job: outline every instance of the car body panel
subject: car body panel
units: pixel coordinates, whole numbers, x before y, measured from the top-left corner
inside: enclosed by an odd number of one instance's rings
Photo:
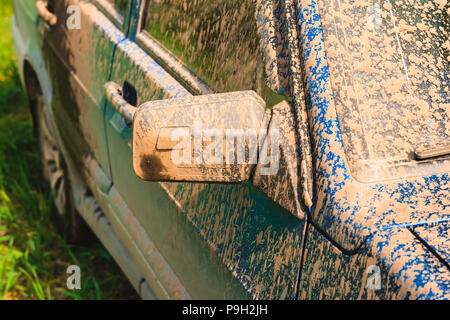
[[[272,279],[261,276],[259,279],[249,271],[261,269],[259,264],[272,263],[269,255],[277,255],[282,259],[285,250],[294,249],[288,261],[295,264],[298,260],[302,229],[303,224],[285,213],[269,201],[251,201],[258,195],[259,200],[265,200],[261,193],[249,184],[239,185],[230,185],[175,183],[160,183],[144,182],[135,177],[131,163],[130,132],[121,136],[129,137],[124,141],[110,125],[107,137],[115,137],[110,139],[111,160],[114,184],[153,239],[157,239],[159,233],[163,233],[158,246],[163,253],[168,245],[176,251],[172,253],[172,265],[176,264],[175,260],[179,260],[178,274],[187,273],[186,264],[195,268],[201,267],[198,255],[202,256],[201,250],[194,252],[194,247],[184,248],[182,241],[176,241],[175,234],[181,232],[178,225],[191,224],[209,247],[210,254],[217,254],[226,261],[221,262],[233,271],[249,290],[255,290],[255,294],[261,294],[255,284]],[[147,78],[147,82],[143,82],[138,75],[128,75],[126,58],[117,58],[121,56],[121,50],[118,49],[116,59],[122,62],[120,68],[114,69],[111,80],[121,83],[126,80],[135,85],[140,97],[146,97],[137,84],[142,83],[147,87],[153,82],[162,80],[169,75],[161,75],[162,69],[152,78]],[[290,296],[294,294],[295,269],[286,269],[283,277],[290,280]],[[274,246],[276,237],[285,239],[286,248],[276,248],[274,252],[264,252],[268,246]],[[263,271],[276,278],[278,271],[275,265]],[[274,218],[286,221],[279,228],[275,227],[272,231],[266,229],[271,226],[279,226],[279,223],[270,223]],[[186,258],[190,258],[191,263],[187,263],[186,259],[180,260],[180,252],[191,252]],[[107,115],[110,122],[115,123],[116,114],[108,110]],[[281,211],[282,216],[279,218],[271,214],[269,209]],[[165,222],[170,215],[175,215],[175,223]],[[148,205],[152,200],[147,196],[150,192],[153,196],[155,205]],[[261,242],[259,249],[248,244]],[[147,96],[147,101],[159,97],[154,95]],[[166,203],[173,203],[178,206],[171,209]],[[163,208],[149,212],[149,208],[159,208],[162,204]],[[284,290],[286,283],[279,283]],[[208,293],[204,289],[197,294]],[[142,58],[150,62],[147,55]],[[275,293],[280,295],[284,292],[281,290]],[[182,224],[179,219],[187,219]],[[192,271],[191,280],[196,272]],[[122,154],[115,158],[113,154]],[[209,199],[214,194],[217,198]],[[130,42],[128,46],[136,46]],[[207,287],[214,288],[210,283]],[[240,250],[239,255],[234,250]],[[213,281],[213,276],[207,281]],[[115,76],[116,71],[119,76]]]
[[[395,180],[373,183],[360,183],[351,175],[345,155],[339,121],[334,104],[334,98],[330,83],[330,77],[326,54],[327,48],[324,42],[318,0],[303,0],[298,2],[299,19],[306,76],[306,84],[309,97],[308,107],[314,154],[313,155],[315,167],[316,197],[312,215],[313,222],[341,247],[348,251],[355,251],[366,237],[385,229],[448,221],[450,217],[450,207],[448,201],[450,195],[448,165],[444,172]]]
[[[308,234],[308,240],[305,250],[305,262],[300,282],[299,299],[367,299],[371,300],[384,299],[448,299],[448,291],[450,284],[450,270],[418,240],[408,228],[395,228],[382,231],[369,238],[356,254],[348,255],[337,249],[332,243],[313,227]]]
[[[120,243],[124,246],[125,250],[135,265],[135,278],[140,280],[137,290],[140,295],[143,284],[147,284],[154,298],[163,299],[190,299],[191,297],[147,234],[139,222],[123,200],[114,186],[111,186],[111,181],[95,159],[89,157],[84,159],[85,161],[86,172],[85,176],[86,182],[103,211],[103,215],[110,224]],[[107,186],[105,189],[100,186]]]
[[[450,265],[450,245],[449,226],[449,222],[434,225],[416,226],[413,230],[417,237],[421,239],[425,244],[429,246],[431,251],[434,251],[434,254],[440,258],[444,264]]]
[[[38,76],[42,92],[43,90],[43,98],[47,105],[51,105],[52,95],[53,95],[51,82],[47,72],[39,45],[39,38],[36,27],[37,21],[37,12],[34,4],[31,4],[24,0],[18,0],[14,2],[15,12],[12,25],[13,38],[16,51],[16,55],[22,83],[25,88],[25,81],[24,74],[25,64],[29,63]]]
[[[107,112],[107,128],[110,147],[113,182],[119,192],[174,269],[193,297],[213,297],[214,290],[209,282],[216,277],[202,278],[206,283],[201,290],[197,289],[200,285],[200,279],[195,279],[196,269],[210,267],[200,264],[205,254],[218,256],[218,264],[227,269],[254,298],[293,298],[295,294],[296,275],[298,271],[304,222],[293,217],[250,184],[160,183],[144,182],[135,177],[131,164],[131,131],[108,105]],[[146,101],[185,96],[191,94],[159,65],[142,48],[127,39],[119,44],[115,55],[111,81],[121,84],[127,81],[134,86],[138,94],[140,104]],[[190,249],[175,241],[175,235],[183,232],[177,224],[190,226],[196,233],[200,243],[206,244],[209,249],[204,252],[194,246]],[[186,254],[186,259],[179,259],[182,252]],[[169,223],[167,219],[185,222]],[[149,208],[161,208],[158,210],[149,210]],[[173,203],[175,207],[166,204]]]
[[[102,86],[108,79],[114,46],[124,38],[124,34],[103,15],[93,4],[75,0],[52,2],[55,14],[60,20],[56,26],[48,27],[44,21],[38,19],[38,29],[41,34],[41,44],[45,62],[51,79],[54,93],[52,104],[55,120],[64,143],[77,166],[81,168],[83,164],[82,157],[92,153],[102,167],[109,169],[109,164],[105,132],[103,122],[103,110],[105,102]],[[65,23],[68,17],[67,8],[71,5],[76,5],[80,10],[80,18],[83,23],[82,33],[77,29],[69,30]]]
[[[260,176],[260,164],[252,181],[236,184],[145,182],[137,178],[132,168],[131,127],[106,101],[103,83],[113,81],[120,85],[127,81],[136,89],[140,104],[149,101],[200,94],[211,93],[210,87],[181,65],[174,55],[139,32],[143,1],[131,0],[124,18],[111,13],[102,4],[106,0],[91,1],[67,0],[63,3],[80,5],[89,27],[79,34],[59,33],[65,40],[58,43],[54,34],[53,49],[48,43],[53,34],[38,19],[33,1],[15,0],[16,11],[13,29],[19,67],[24,84],[24,63],[29,63],[39,78],[45,103],[61,136],[60,142],[75,171],[80,171],[104,214],[99,214],[86,204],[83,188],[77,194],[75,203],[94,231],[108,234],[103,237],[108,244],[121,243],[114,255],[142,296],[166,299],[215,298],[294,299],[297,293],[299,298],[398,299],[413,298],[448,299],[450,286],[448,263],[449,179],[447,166],[436,168],[433,162],[420,174],[403,179],[366,183],[355,178],[348,166],[331,80],[318,0],[287,1],[298,14],[299,61],[289,61],[296,50],[285,36],[275,33],[274,25],[286,27],[279,19],[286,14],[282,2],[260,1],[264,9],[258,12],[259,23],[264,26],[263,49],[268,60],[266,70],[270,86],[281,94],[296,96],[297,102],[282,102],[266,112],[266,123],[270,131],[282,127],[280,170],[273,176]],[[306,101],[312,150],[314,185],[312,202],[305,206],[304,165],[300,139],[292,127],[307,129],[301,114],[304,93]],[[381,289],[368,288],[369,271],[380,270]],[[291,75],[304,78],[291,88]],[[62,56],[52,53],[56,43],[63,50]],[[298,34],[292,31],[289,35],[292,44]],[[267,12],[275,14],[274,24]],[[48,39],[43,42],[38,39],[43,35]],[[78,42],[87,42],[78,48]]]
[[[450,217],[448,165],[438,173],[427,175],[426,170],[420,175],[407,178],[375,183],[363,183],[356,180],[350,172],[343,146],[340,120],[337,115],[327,60],[327,45],[324,41],[318,0],[300,0],[298,4],[301,42],[303,50],[310,122],[312,133],[315,169],[316,195],[311,216],[313,226],[308,234],[299,298],[393,298],[397,299],[413,298],[436,299],[448,298],[449,280],[449,269],[410,232],[414,227],[438,224],[443,228],[448,228],[447,222]],[[383,290],[371,292],[366,289],[367,268],[371,265],[377,265],[382,273]]]
[[[203,261],[211,260],[205,246],[198,239],[197,232],[179,217],[179,207],[167,193],[167,187],[159,183],[145,182],[136,177],[132,165],[131,140],[131,128],[126,125],[121,116],[112,109],[108,103],[106,111],[107,131],[111,156],[112,179],[114,186],[142,225],[175,271],[185,269],[186,265],[192,266],[193,270],[185,270],[188,274],[185,279],[179,271],[177,272],[184,282],[191,281],[193,287],[200,287],[199,292],[203,292],[206,296],[227,294],[227,290],[213,292],[217,289],[211,283],[205,284],[196,279],[197,275],[207,271],[203,268],[195,270],[201,267],[198,263],[193,263],[200,253],[204,251]],[[183,88],[176,83],[167,73],[142,52],[142,56],[131,63],[136,63],[136,67],[132,69],[124,63],[124,69],[120,70],[113,68],[111,80],[121,84],[124,80],[121,75],[127,74],[126,69],[137,74],[127,80],[134,85],[140,97],[155,98],[165,87],[168,92],[172,88],[184,93]],[[119,44],[114,58],[125,62],[131,57],[137,57],[130,54],[129,49],[140,50],[134,43],[127,40]],[[227,276],[219,271],[219,275],[205,280],[207,281],[224,281],[217,278]],[[140,72],[144,75],[145,82],[141,79],[140,83],[144,89],[139,88],[137,80]],[[216,269],[221,270],[217,262],[211,261],[211,264],[216,265]],[[151,90],[153,81],[155,88],[161,87],[161,89]],[[184,259],[180,259],[180,253],[185,253]],[[144,255],[149,259],[148,252],[143,251]],[[168,78],[167,87],[163,83]],[[174,267],[178,260],[178,268]],[[146,64],[139,64],[139,60]],[[127,224],[126,229],[131,227]],[[157,79],[156,84],[153,79]]]
[[[450,138],[448,104],[450,93],[448,74],[448,54],[445,43],[448,38],[449,22],[446,13],[450,6],[434,4],[424,0],[415,1],[399,0],[391,4],[370,0],[364,3],[351,0],[342,0],[337,7],[335,0],[319,1],[318,6],[327,64],[329,69],[329,80],[333,95],[333,104],[338,115],[339,127],[345,153],[345,160],[352,178],[362,183],[380,182],[448,173],[450,162],[448,157],[434,157],[417,158],[415,154],[425,147],[447,142]]]

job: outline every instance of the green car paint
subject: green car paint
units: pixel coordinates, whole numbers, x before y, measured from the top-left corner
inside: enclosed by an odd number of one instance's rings
[[[38,77],[46,104],[58,130],[60,144],[68,161],[72,175],[82,177],[77,194],[81,198],[85,188],[94,196],[104,214],[105,224],[111,226],[110,236],[100,237],[110,249],[118,240],[122,249],[113,254],[123,268],[133,269],[132,283],[143,296],[161,298],[245,299],[249,298],[292,299],[295,295],[305,221],[297,219],[250,182],[239,184],[174,183],[145,182],[136,177],[132,169],[131,148],[131,127],[107,104],[103,86],[108,80],[121,84],[126,81],[135,87],[140,104],[146,101],[189,95],[196,92],[171,76],[171,66],[163,68],[152,58],[148,48],[134,41],[135,31],[128,26],[136,26],[144,2],[130,1],[126,10],[111,11],[111,2],[103,0],[90,3],[77,0],[49,1],[49,7],[59,19],[56,27],[50,27],[38,17],[33,1],[16,0],[16,27],[26,45],[18,56],[23,71],[24,60]],[[64,23],[68,16],[66,9],[70,5],[80,6],[82,26],[80,30],[68,30]],[[93,213],[86,209],[82,214],[97,234],[107,233],[105,226],[92,217]],[[278,101],[283,99],[285,92],[270,90]],[[143,294],[142,283],[149,284],[152,294]],[[84,211],[86,200],[77,199],[78,209]]]
[[[194,183],[159,183],[142,181],[135,176],[132,166],[131,149],[131,129],[108,104],[106,112],[106,127],[109,145],[113,183],[131,210],[142,224],[183,283],[195,297],[209,298],[213,297],[230,298],[243,296],[236,294],[236,289],[223,291],[227,287],[235,288],[236,284],[225,273],[222,280],[217,276],[199,276],[208,270],[207,274],[215,273],[223,268],[228,269],[252,298],[291,298],[295,296],[295,282],[300,260],[301,245],[304,222],[294,218],[284,209],[276,204],[250,183],[237,185]],[[155,62],[148,54],[145,47],[141,47],[132,41],[126,40],[117,46],[110,80],[119,84],[126,82],[133,84],[139,98],[138,104],[147,101],[186,96],[191,93]],[[193,238],[191,247],[176,239],[180,233]],[[198,262],[211,260],[206,264]],[[209,244],[203,247],[202,242]]]

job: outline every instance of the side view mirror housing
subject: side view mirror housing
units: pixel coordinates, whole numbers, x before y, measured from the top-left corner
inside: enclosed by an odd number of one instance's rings
[[[124,98],[126,89],[113,82],[109,82],[104,85],[107,101],[122,118],[127,125],[133,125],[132,160],[135,173],[139,178],[149,181],[210,182],[236,183],[248,180],[281,206],[301,219],[305,218],[306,207],[311,207],[311,190],[308,186],[309,178],[312,174],[312,166],[308,164],[308,142],[302,144],[297,131],[297,119],[295,115],[295,105],[284,100],[267,110],[264,100],[252,91],[246,91],[179,98],[146,102],[137,108],[128,102],[134,99]]]
[[[135,111],[133,117],[133,142],[132,146],[134,171],[139,178],[149,181],[180,181],[203,182],[240,182],[250,179],[252,171],[258,162],[258,158],[267,135],[267,126],[264,122],[265,118],[265,101],[253,91],[238,92],[215,94],[146,102]]]

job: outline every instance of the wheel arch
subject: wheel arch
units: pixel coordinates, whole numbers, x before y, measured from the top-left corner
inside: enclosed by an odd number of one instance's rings
[[[42,88],[40,83],[39,78],[32,64],[29,60],[25,59],[23,63],[23,73],[24,85],[28,103],[33,122],[33,134],[37,137],[37,122],[36,124],[37,118],[37,100],[40,95],[42,95]]]

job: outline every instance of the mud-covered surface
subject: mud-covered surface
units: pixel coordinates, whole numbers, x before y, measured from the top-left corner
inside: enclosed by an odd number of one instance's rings
[[[179,202],[188,218],[198,229],[211,247],[223,261],[227,267],[242,284],[254,299],[292,299],[295,295],[296,275],[301,252],[302,235],[305,222],[298,220],[269,200],[264,194],[246,184],[232,186],[212,184],[196,184],[191,187],[185,184],[172,184],[168,186],[169,190]]]
[[[446,223],[428,226],[420,226],[413,228],[413,232],[415,233],[417,237],[423,240],[437,256],[441,258],[442,262],[448,265],[450,264],[450,238],[449,231],[450,223]]]
[[[253,182],[279,204],[301,219],[305,218],[305,208],[312,205],[313,186],[312,165],[309,131],[305,101],[305,92],[302,77],[302,63],[296,23],[296,7],[293,1],[264,1],[258,2],[258,22],[262,46],[265,53],[267,79],[268,85],[280,91],[279,84],[284,83],[289,84],[283,91],[288,89],[294,100],[289,103],[285,101],[278,104],[273,107],[272,119],[268,129],[269,134],[277,129],[280,133],[279,145],[280,151],[280,171],[273,175],[264,177],[260,175],[261,163],[258,167]]]
[[[357,254],[347,255],[341,252],[315,229],[311,228],[305,251],[305,265],[302,272],[299,295],[299,299],[359,299],[382,300],[399,299],[448,299],[449,295],[450,275],[449,269],[444,265],[407,229],[392,229],[384,231],[367,240]]]
[[[194,258],[199,252],[188,252],[186,244],[173,242],[173,234],[185,231],[173,225],[160,225],[166,220],[177,220],[177,224],[190,225],[197,231],[197,235],[206,243],[212,255],[216,256],[252,297],[270,299],[295,297],[296,276],[298,271],[304,222],[294,217],[271,200],[262,192],[248,183],[235,185],[191,183],[157,183],[145,182],[136,177],[131,166],[131,140],[130,129],[111,126],[115,116],[107,111],[107,130],[111,136],[110,153],[114,155],[111,159],[115,186],[132,211],[143,226],[182,282],[193,288],[192,297],[199,296],[195,288],[208,281],[202,278],[193,281],[192,272],[201,268],[208,270],[203,261],[196,267],[187,262],[195,263]],[[118,44],[111,80],[120,83],[127,81],[135,86],[139,98],[138,105],[148,101],[185,97],[191,94],[140,47],[131,41],[125,40]],[[177,206],[179,211],[173,209],[169,202]],[[180,238],[192,236],[184,233]]]
[[[300,219],[304,219],[306,210],[302,200],[301,192],[304,188],[299,188],[299,177],[298,175],[300,163],[298,156],[300,147],[296,139],[294,128],[295,124],[294,112],[292,111],[293,106],[287,102],[283,102],[273,107],[271,114],[270,124],[268,128],[269,136],[273,130],[278,130],[279,142],[279,169],[276,174],[270,175],[261,175],[261,169],[267,166],[261,163],[258,163],[253,179],[253,184],[262,190],[272,199]]]
[[[52,94],[48,95],[52,98],[53,111],[60,133],[66,147],[78,164],[82,164],[81,156],[92,152],[104,168],[109,168],[105,132],[101,125],[103,121],[104,91],[103,85],[107,80],[113,53],[113,46],[124,37],[115,26],[92,4],[84,1],[72,0],[55,2],[52,9],[59,18],[57,24],[50,28],[45,26],[41,20],[38,27],[41,33],[41,48],[46,61],[46,65],[51,77]],[[76,29],[69,29],[66,24],[69,15],[66,8],[71,5],[77,5],[80,9],[81,32]]]
[[[257,0],[256,18],[259,36],[261,40],[261,45],[264,56],[266,82],[268,86],[274,90],[287,96],[292,96],[292,90],[290,80],[292,76],[290,70],[288,40],[287,36],[288,34],[287,27],[285,1],[281,0],[277,1],[269,0]]]
[[[157,181],[241,182],[249,179],[255,165],[257,156],[257,142],[264,116],[265,102],[253,91],[243,91],[239,92],[215,94],[147,102],[140,106],[134,119],[133,134],[133,165],[136,173],[141,179]],[[242,130],[242,134],[234,136],[225,136],[233,130]],[[153,161],[142,166],[142,158]],[[177,129],[181,131],[179,136],[171,136]],[[173,150],[181,143],[183,150]],[[208,131],[214,134],[208,138]],[[248,132],[254,132],[253,139]],[[243,142],[245,146],[236,145]],[[250,140],[254,139],[252,147]],[[239,152],[244,158],[240,159]]]
[[[157,62],[194,94],[208,94],[214,92],[226,92],[240,90],[254,90],[263,97],[269,107],[292,96],[291,84],[292,74],[289,68],[289,54],[287,38],[288,28],[285,2],[269,0],[257,1],[237,1],[231,0],[221,4],[197,2],[182,4],[166,0],[152,3],[147,2],[143,12],[144,16],[141,33],[137,28],[137,40]],[[165,15],[159,14],[164,9]]]
[[[324,8],[315,0],[302,0],[297,3],[300,35],[282,33],[294,8],[290,1],[260,1],[261,10],[256,12],[258,30],[267,32],[263,39],[266,67],[248,66],[258,74],[267,73],[270,89],[295,97],[295,102],[274,107],[271,128],[278,124],[282,132],[280,168],[278,175],[257,180],[256,184],[281,206],[277,205],[250,183],[237,185],[178,183],[151,183],[138,180],[131,167],[131,132],[119,114],[106,109],[112,178],[117,192],[129,208],[124,214],[130,227],[142,225],[180,281],[195,286],[198,281],[205,287],[208,280],[194,278],[202,268],[213,275],[204,256],[210,254],[226,267],[253,298],[293,298],[300,261],[304,220],[293,217],[283,207],[300,218],[305,217],[300,198],[309,206],[313,205],[312,218],[337,244],[356,255],[345,256],[323,238],[312,236],[308,242],[303,287],[300,297],[351,297],[372,298],[379,294],[363,291],[365,268],[373,263],[379,265],[389,289],[380,291],[380,297],[395,298],[415,297],[426,298],[442,297],[449,285],[445,267],[430,251],[424,249],[407,227],[450,221],[448,160],[428,160],[414,166],[411,157],[416,145],[448,137],[448,90],[439,79],[449,75],[440,73],[447,62],[440,56],[421,61],[417,49],[429,56],[436,44],[425,40],[420,47],[414,37],[439,36],[441,28],[434,32],[409,16],[395,22],[390,4],[376,5],[365,1],[343,2],[351,14],[342,16],[334,2]],[[94,21],[95,26],[86,33],[61,32],[62,55],[70,82],[65,89],[75,92],[74,100],[80,109],[65,109],[60,96],[59,111],[69,113],[102,166],[109,172],[106,148],[100,137],[105,133],[101,126],[103,87],[109,68],[109,59],[97,58],[112,54],[111,42],[118,42],[111,77],[118,85],[127,81],[135,86],[141,104],[151,100],[187,97],[192,94],[135,43],[122,37],[115,27],[90,3],[82,2],[82,13]],[[300,147],[299,142],[307,139],[306,112],[311,130],[316,186],[313,201],[303,191],[311,189],[307,177],[309,153]],[[209,253],[187,252],[188,246],[173,235],[194,228]],[[332,35],[341,29],[322,29],[322,23],[331,17],[351,31],[353,42],[341,43],[347,37]],[[388,58],[383,67],[388,68],[387,77],[381,78],[380,59],[375,65],[363,63],[377,45]],[[370,181],[408,176],[407,180],[366,184],[356,181]],[[448,242],[429,237],[430,246],[437,251]],[[418,16],[424,20],[434,4],[430,1]],[[371,31],[393,26],[393,31],[374,35]],[[370,16],[363,31],[353,25]],[[403,55],[410,41],[415,41],[407,60]],[[441,0],[437,6],[444,15],[449,5]],[[195,242],[196,237],[185,233],[179,239]],[[292,75],[303,76],[304,83],[288,79]],[[412,114],[405,115],[399,105],[407,105]],[[349,59],[337,59],[338,52],[347,52]],[[346,82],[346,72],[351,73],[353,87]],[[145,167],[151,159],[143,157],[139,165]],[[212,74],[225,87],[222,75]],[[448,41],[439,45],[442,50],[448,50]],[[287,57],[301,56],[291,64]],[[199,255],[203,259],[199,265],[193,266]],[[369,138],[357,132],[369,132]],[[239,74],[239,81],[249,80]],[[363,98],[367,104],[355,103]],[[343,71],[341,63],[349,63]],[[418,167],[423,177],[417,177]],[[164,225],[167,219],[175,223]],[[298,151],[301,157],[291,156]],[[76,48],[72,57],[70,48]],[[177,223],[189,226],[180,228]]]
[[[203,79],[218,92],[227,92],[241,90],[254,90],[262,95],[264,83],[264,66],[262,53],[259,49],[259,40],[255,18],[256,14],[253,1],[236,1],[230,0],[219,2],[213,2],[206,0],[183,2],[171,0],[149,2],[146,13],[146,31],[169,49],[190,67],[199,77]]]
[[[388,228],[445,221],[450,218],[449,201],[449,186],[448,165],[443,164],[440,168],[432,167],[428,173],[424,172],[422,177],[413,177],[403,180],[366,184],[358,182],[352,177],[349,164],[346,157],[345,146],[340,129],[340,117],[335,108],[335,100],[326,52],[327,46],[323,39],[323,34],[319,3],[314,0],[304,0],[299,2],[299,19],[301,34],[301,43],[305,65],[305,74],[308,108],[312,137],[316,187],[315,202],[311,217],[328,235],[344,248],[351,251],[356,249],[363,239],[371,234]]]
[[[427,166],[415,162],[413,156],[415,149],[427,145],[450,141],[450,118],[449,54],[450,44],[448,37],[450,26],[449,14],[450,4],[445,1],[411,1],[347,0],[341,1],[327,0],[318,2],[334,101],[338,115],[341,134],[349,167],[355,178],[361,181],[374,181],[415,175],[419,172],[436,169],[440,164],[434,162]],[[449,168],[448,159],[444,165],[440,165],[440,169]]]
[[[417,224],[434,223],[449,220],[450,214],[449,189],[449,177],[447,173],[443,175],[412,179],[405,181],[386,184],[378,184],[369,186],[352,181],[347,181],[345,186],[331,194],[327,194],[327,190],[319,194],[317,206],[313,213],[314,219],[325,229],[330,232],[339,243],[349,250],[356,248],[356,244],[364,238],[375,232],[389,228],[404,227]]]

